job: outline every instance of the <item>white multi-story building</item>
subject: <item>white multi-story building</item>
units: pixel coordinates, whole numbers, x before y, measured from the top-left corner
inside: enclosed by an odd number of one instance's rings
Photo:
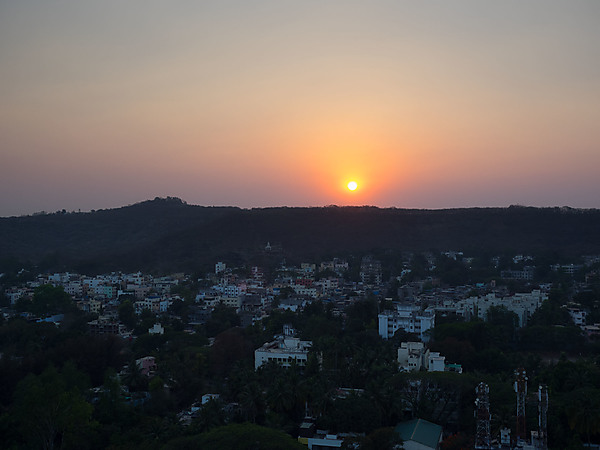
[[[426,367],[429,372],[442,372],[446,370],[445,360],[445,356],[441,356],[439,352],[432,352],[427,350],[425,357]]]
[[[429,349],[425,350],[423,342],[402,342],[400,348],[398,348],[398,361],[400,370],[409,372],[414,371],[426,370],[430,372],[442,372],[446,370],[445,357],[441,356],[439,352],[431,352]]]
[[[243,301],[244,296],[243,295],[239,295],[237,296],[232,297],[226,296],[220,297],[217,303],[222,303],[223,305],[228,307],[237,309],[241,308]]]
[[[155,313],[163,313],[167,311],[169,305],[169,301],[165,299],[158,297],[149,297],[142,300],[136,301],[134,304],[136,314],[141,314],[142,310],[147,309]]]
[[[64,290],[65,292],[73,297],[79,297],[82,295],[83,289],[81,281],[77,280],[79,281],[71,281],[63,285]]]
[[[339,288],[340,284],[340,280],[337,278],[325,278],[315,283],[315,286],[320,286],[323,292],[325,293],[332,292]]]
[[[494,292],[482,297],[470,297],[454,304],[457,314],[464,316],[468,320],[474,316],[486,321],[488,312],[491,307],[503,307],[517,315],[519,319],[519,326],[522,327],[526,325],[529,318],[541,305],[547,299],[547,295],[539,290],[534,290],[529,293],[517,293],[512,296],[506,297],[496,297]]]
[[[289,367],[294,360],[298,366],[302,366],[306,365],[309,351],[312,345],[312,341],[303,341],[291,335],[291,333],[287,333],[282,336],[278,336],[276,340],[265,344],[260,348],[255,350],[255,369],[257,369],[263,364],[269,361],[274,361],[285,367]]]
[[[245,290],[245,285],[228,284],[223,287],[223,296],[226,297],[238,297],[245,293],[246,289]]]
[[[379,329],[379,335],[385,339],[391,338],[396,332],[401,329],[406,332],[419,335],[420,339],[426,342],[429,338],[426,332],[435,326],[435,315],[433,310],[428,309],[424,311],[420,311],[419,307],[411,305],[396,304],[396,311],[386,311],[378,315]]]
[[[313,298],[317,298],[318,294],[317,289],[314,287],[308,287],[301,285],[296,284],[292,286],[292,287],[296,295],[303,296],[307,296]]]
[[[400,370],[409,372],[412,371],[419,371],[422,366],[422,357],[424,350],[424,344],[421,342],[402,342],[400,347],[397,352],[398,356],[398,361]]]

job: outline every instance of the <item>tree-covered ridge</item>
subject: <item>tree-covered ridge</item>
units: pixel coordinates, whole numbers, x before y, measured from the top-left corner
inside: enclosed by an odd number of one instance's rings
[[[52,270],[67,268],[88,272],[108,270],[194,271],[197,264],[209,264],[216,259],[226,257],[245,261],[262,253],[268,241],[289,257],[300,258],[367,252],[379,249],[422,251],[433,249],[459,248],[475,253],[517,250],[525,252],[545,252],[551,242],[552,251],[565,255],[600,253],[600,211],[563,208],[528,208],[524,207],[435,210],[418,210],[366,207],[274,208],[244,210],[230,207],[194,207],[176,198],[157,199],[122,208],[84,213],[61,212],[21,217],[0,218],[0,253],[5,259],[0,265],[8,265],[11,257]]]

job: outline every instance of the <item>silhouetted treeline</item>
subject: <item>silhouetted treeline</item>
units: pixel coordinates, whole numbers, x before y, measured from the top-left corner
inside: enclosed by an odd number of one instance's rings
[[[0,270],[9,265],[29,263],[42,270],[77,270],[87,273],[115,270],[142,270],[156,272],[184,271],[193,272],[206,270],[218,259],[235,265],[257,259],[262,261],[272,255],[308,260],[364,253],[384,249],[408,251],[447,250],[461,250],[469,254],[523,252],[571,256],[600,253],[600,210],[583,210],[567,208],[538,208],[514,206],[506,208],[480,208],[437,210],[416,210],[368,207],[277,208],[249,209],[193,206],[175,198],[157,199],[121,208],[83,213],[62,212],[0,219]],[[271,252],[264,252],[267,241],[272,244]]]

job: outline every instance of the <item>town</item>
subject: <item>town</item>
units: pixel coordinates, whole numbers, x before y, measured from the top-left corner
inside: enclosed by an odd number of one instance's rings
[[[5,392],[2,396],[2,433],[13,446],[47,443],[82,448],[179,448],[194,438],[206,439],[226,427],[229,433],[253,433],[251,427],[265,427],[279,434],[270,437],[283,448],[420,448],[424,449],[495,448],[580,448],[600,443],[600,360],[600,256],[583,256],[574,261],[551,261],[532,255],[496,255],[486,259],[453,251],[352,256],[295,264],[287,263],[268,242],[262,250],[273,264],[236,266],[217,260],[211,273],[154,275],[138,272],[88,275],[65,272],[37,274],[30,268],[2,274],[3,301],[0,334],[0,371]],[[23,443],[17,424],[37,430]],[[39,427],[41,416],[53,421],[51,429]],[[47,417],[54,401],[65,409]],[[51,392],[47,398],[35,398],[35,389]]]

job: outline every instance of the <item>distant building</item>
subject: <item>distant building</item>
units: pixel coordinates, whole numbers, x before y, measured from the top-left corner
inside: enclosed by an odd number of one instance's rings
[[[127,331],[125,325],[106,316],[99,316],[98,319],[88,322],[90,334],[95,335],[114,334],[123,336],[127,334]]]
[[[308,450],[322,450],[332,448],[341,448],[344,439],[345,438],[336,434],[330,434],[325,431],[318,431],[311,437],[307,439]]]
[[[201,399],[201,404],[204,405],[210,401],[213,400],[217,400],[220,398],[220,394],[216,394],[208,393],[209,394],[204,394]]]
[[[571,275],[575,274],[579,270],[583,269],[583,265],[579,265],[571,264],[561,265],[557,264],[551,266],[551,269],[556,272],[560,272]]]
[[[136,301],[134,304],[136,314],[141,314],[142,310],[146,309],[154,313],[163,313],[167,311],[169,305],[169,301],[160,297],[156,296],[146,297],[145,299]]]
[[[136,364],[140,371],[142,375],[149,377],[153,376],[157,369],[156,360],[155,362],[155,357],[151,356],[147,356],[136,360]]]
[[[416,306],[412,305],[396,304],[396,311],[386,311],[378,315],[379,329],[379,335],[385,339],[389,339],[400,329],[408,333],[413,333],[418,335],[421,340],[426,342],[429,338],[426,332],[435,326],[435,313],[431,310],[422,311]]]
[[[488,311],[492,307],[503,307],[517,315],[519,320],[519,327],[525,327],[530,316],[542,305],[542,303],[548,298],[547,294],[539,290],[534,290],[529,293],[517,293],[512,296],[502,297],[497,297],[493,292],[484,296],[471,297],[455,302],[444,302],[444,311],[448,312],[452,311],[468,320],[474,317],[477,317],[483,320],[487,320]]]
[[[408,372],[413,371],[419,371],[422,366],[422,359],[424,351],[424,344],[421,342],[402,342],[401,346],[398,350],[398,361],[400,370]]]
[[[286,328],[283,336],[278,336],[276,340],[265,344],[261,347],[255,350],[255,369],[257,369],[263,364],[269,361],[274,361],[285,367],[290,367],[293,361],[300,366],[304,366],[307,361],[309,351],[312,345],[312,341],[303,341],[293,336],[291,329]]]
[[[408,372],[424,370],[431,372],[438,372],[449,371],[462,372],[462,368],[458,365],[447,365],[445,362],[445,357],[441,356],[439,352],[433,352],[428,349],[426,350],[422,342],[402,342],[400,348],[398,348],[398,361],[400,370]]]
[[[520,270],[505,270],[501,271],[501,276],[503,279],[507,279],[524,280],[529,281],[533,280],[535,273],[535,267],[531,266],[527,266]]]
[[[152,327],[148,329],[148,333],[151,334],[158,334],[163,335],[165,330],[164,329],[160,323],[155,323]]]
[[[362,259],[360,271],[360,278],[363,284],[370,285],[378,285],[382,283],[382,269],[380,261],[376,260],[369,256],[367,256]]]
[[[570,305],[566,308],[569,314],[575,325],[581,328],[586,325],[586,315],[587,315],[586,311],[580,308],[579,306]]]

